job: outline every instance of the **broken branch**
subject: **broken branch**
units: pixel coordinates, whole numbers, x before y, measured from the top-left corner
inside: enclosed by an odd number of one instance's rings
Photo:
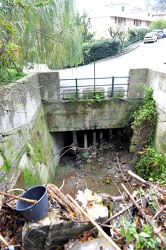
[[[65,195],[54,185],[49,183],[48,185],[47,183],[47,188],[50,195],[57,200],[60,205],[61,203],[61,205],[69,214],[70,216],[74,211],[75,216],[81,221],[81,220],[84,221],[85,219],[79,211],[75,209],[75,207]]]
[[[154,216],[153,219],[155,219],[159,214],[163,212],[164,209],[166,209],[166,205],[164,206],[163,207],[163,208],[158,211]]]
[[[101,226],[103,226],[111,221],[125,212],[132,207],[133,207],[133,204],[130,205],[118,212],[114,215],[102,223]]]
[[[129,169],[128,174],[137,180],[144,184],[148,186],[155,186],[153,184],[145,180],[131,171]],[[163,193],[166,193],[166,190],[163,190],[163,189],[156,186],[154,187],[159,191]]]
[[[69,195],[68,196],[68,197],[71,201],[80,211],[88,220],[92,223],[103,236],[116,250],[120,250],[120,249],[116,243],[108,236],[96,222],[83,210],[73,198]]]
[[[20,200],[27,202],[36,204],[37,202],[37,200],[29,199],[17,196],[10,194],[0,191],[0,194],[4,194],[3,195],[7,196]]]
[[[0,233],[0,240],[6,245],[4,246],[9,246],[8,242],[4,239],[4,238]]]

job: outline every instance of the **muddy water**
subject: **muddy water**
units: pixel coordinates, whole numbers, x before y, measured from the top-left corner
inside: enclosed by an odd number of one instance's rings
[[[106,193],[112,196],[117,196],[122,195],[123,192],[121,187],[121,183],[125,183],[125,184],[130,190],[130,178],[127,173],[128,170],[131,170],[130,162],[130,158],[128,154],[123,150],[117,151],[113,150],[108,147],[106,150],[102,148],[86,153],[86,157],[82,157],[83,153],[79,152],[75,158],[68,156],[63,156],[58,167],[56,176],[55,185],[59,187],[64,194],[68,194],[73,195],[79,190],[84,190],[87,188],[97,193]]]

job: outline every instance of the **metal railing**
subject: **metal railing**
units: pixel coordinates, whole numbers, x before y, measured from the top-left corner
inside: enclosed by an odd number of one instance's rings
[[[60,89],[61,99],[64,100],[85,100],[94,98],[98,99],[121,98],[127,98],[128,94],[129,84],[129,76],[118,77],[112,76],[113,77],[93,78],[84,78],[64,79],[60,79]]]
[[[138,42],[143,40],[144,36],[143,34],[138,34],[140,35],[134,36],[126,41],[123,42],[121,46],[121,48],[122,50],[131,45]]]

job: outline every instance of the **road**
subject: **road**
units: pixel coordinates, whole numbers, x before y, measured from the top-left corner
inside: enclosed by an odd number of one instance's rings
[[[131,52],[120,56],[95,62],[95,68],[94,63],[76,68],[68,69],[59,71],[61,79],[74,78],[94,78],[94,70],[95,72],[95,77],[100,77],[123,76],[128,76],[130,68],[148,68],[166,71],[166,57],[166,38],[163,38],[154,43],[150,43],[144,44],[142,41],[137,48]]]

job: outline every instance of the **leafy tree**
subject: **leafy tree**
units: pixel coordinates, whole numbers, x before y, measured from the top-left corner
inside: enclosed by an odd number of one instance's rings
[[[74,0],[19,0],[1,0],[0,3],[0,76],[1,79],[5,77],[6,70],[12,65],[18,67],[16,63],[26,64],[27,62],[32,63],[44,63],[50,66],[58,67],[75,66],[82,62],[82,37],[80,28],[76,26],[75,19],[75,11]]]
[[[166,20],[164,19],[160,19],[156,20],[152,22],[150,27],[152,30],[155,29],[165,29],[166,27]]]
[[[88,16],[85,10],[84,11],[82,15],[81,16],[79,12],[77,12],[76,17],[76,25],[80,27],[82,30],[83,42],[85,43],[91,41],[92,37],[93,39],[94,34],[89,31],[91,27],[90,22],[88,18]]]
[[[154,5],[152,7],[153,10],[157,10],[156,9],[160,11],[165,11],[166,9],[166,0],[156,0]]]
[[[128,30],[125,29],[124,26],[118,26],[118,25],[114,27],[109,27],[108,29],[109,33],[112,38],[116,38],[116,39],[120,40],[121,43],[123,43],[128,34]]]
[[[166,0],[156,0],[156,3],[161,4],[165,3],[166,5]]]

